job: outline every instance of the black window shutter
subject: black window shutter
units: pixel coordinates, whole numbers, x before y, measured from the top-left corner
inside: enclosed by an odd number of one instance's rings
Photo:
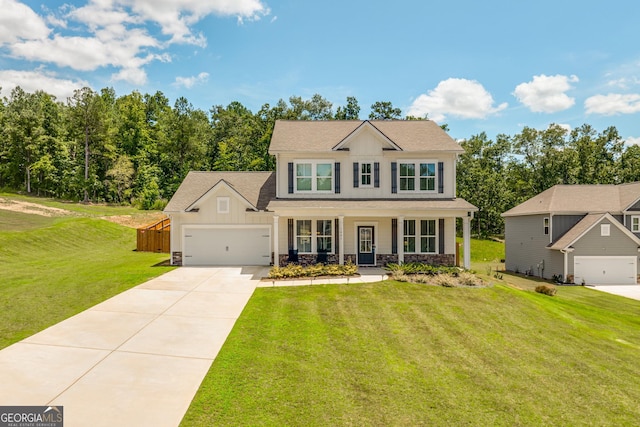
[[[391,192],[393,193],[397,193],[397,163],[392,161],[391,166]]]
[[[288,193],[291,194],[294,192],[294,163],[289,161],[288,166]]]
[[[444,169],[444,163],[442,162],[438,162],[438,193],[444,193],[444,173],[443,175]]]
[[[380,163],[378,162],[374,162],[374,186],[375,188],[379,188],[380,184]]]
[[[397,254],[398,252],[398,248],[397,244],[398,240],[398,222],[396,218],[392,218],[392,254]]]
[[[441,217],[438,221],[438,231],[439,249],[438,253],[440,254],[444,254],[445,252],[445,220]]]
[[[358,162],[354,162],[353,165],[353,186],[354,188],[358,188],[359,186],[359,164]]]
[[[340,193],[340,164],[341,163],[337,162],[334,164],[335,176],[335,180],[334,185],[335,189],[335,193]]]
[[[288,220],[288,249],[293,251],[294,247],[294,221],[291,217]]]

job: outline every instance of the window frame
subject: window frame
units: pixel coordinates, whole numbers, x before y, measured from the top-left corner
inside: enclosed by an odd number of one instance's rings
[[[230,212],[230,197],[226,196],[219,196],[221,197],[217,197],[216,201],[217,211],[218,214],[229,214]]]
[[[611,234],[611,224],[607,223],[603,224],[600,224],[600,233],[601,237],[609,237]]]
[[[294,244],[299,254],[318,254],[319,240],[329,238],[331,249],[325,253],[330,254],[335,254],[335,233],[334,218],[324,218],[305,218],[295,219],[294,224]],[[326,221],[329,225],[331,234],[319,234],[319,221]],[[302,222],[310,222],[310,234],[299,234],[300,230],[299,225]],[[309,239],[309,251],[301,250],[300,245],[300,238]]]
[[[398,173],[398,192],[405,193],[438,193],[438,161],[431,159],[421,159],[419,160],[398,160],[397,175]],[[403,174],[403,168],[405,168],[411,164],[413,175]],[[423,181],[432,183],[432,189],[422,189]],[[433,175],[423,175],[422,172],[425,164],[428,172],[433,171]]]
[[[294,162],[294,193],[334,193],[335,191],[334,185],[335,181],[335,161],[327,159],[328,160],[299,160]],[[299,184],[299,179],[311,179],[311,189],[299,189],[298,182]],[[303,165],[310,165],[310,175],[298,175],[298,168]],[[318,165],[328,165],[328,175],[318,175]],[[328,189],[318,189],[318,180],[327,180],[328,178],[329,184]]]
[[[634,233],[640,233],[640,216],[638,215],[634,215],[630,217],[631,224],[630,225],[630,230]],[[634,224],[634,220],[638,221],[636,222],[638,223]],[[634,226],[635,224],[635,228]]]
[[[403,221],[403,241],[404,253],[409,254],[437,254],[439,246],[438,237],[438,220],[433,218],[410,218]],[[423,251],[423,239],[432,239],[433,245],[433,251]],[[429,226],[427,225],[426,229],[423,229],[423,222],[432,223],[433,234],[428,234]],[[411,223],[413,227],[413,234],[407,234],[407,227],[411,228]],[[409,250],[410,242],[413,242],[414,251]]]
[[[550,218],[548,217],[544,217],[543,220],[543,234],[545,235],[549,235],[550,231]]]
[[[360,178],[359,182],[359,186],[366,188],[373,187],[374,183],[374,171],[373,162],[361,162],[359,166]],[[364,183],[364,177],[368,177],[368,183]],[[368,166],[368,172],[365,172],[363,169]]]
[[[316,252],[319,253],[320,239],[329,239],[329,243],[330,249],[325,251],[327,253],[333,253],[334,247],[334,240],[333,236],[334,222],[332,219],[318,219],[315,221],[316,225],[316,235],[315,233],[316,241]],[[326,234],[326,228],[322,227],[323,234],[320,233],[320,222],[324,222],[324,223],[329,225],[329,234]]]

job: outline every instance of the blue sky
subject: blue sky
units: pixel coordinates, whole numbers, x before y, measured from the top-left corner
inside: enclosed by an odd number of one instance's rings
[[[317,92],[337,106],[345,104],[347,95],[358,98],[362,119],[367,117],[371,103],[389,100],[406,115],[428,116],[439,123],[447,123],[454,139],[466,138],[483,131],[493,138],[497,133],[516,134],[525,126],[542,129],[554,122],[572,129],[588,122],[599,131],[615,125],[628,144],[640,144],[640,24],[640,2],[625,0],[596,1],[540,0],[535,2],[514,0],[457,1],[399,0],[392,2],[372,0],[315,1],[271,0],[78,0],[70,1],[0,0],[0,86],[5,97],[16,84],[28,91],[45,90],[64,100],[82,86],[114,88],[119,96],[138,90],[143,93],[163,92],[173,102],[181,95],[203,110],[237,100],[255,112],[265,103],[273,104],[294,95],[307,99]]]

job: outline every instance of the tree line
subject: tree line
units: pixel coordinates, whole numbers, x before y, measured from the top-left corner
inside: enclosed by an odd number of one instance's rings
[[[355,97],[347,97],[345,104],[334,109],[332,103],[317,94],[307,100],[295,95],[274,105],[265,104],[255,113],[236,101],[226,106],[215,105],[208,111],[196,108],[184,97],[178,98],[172,106],[164,93],[142,94],[136,91],[119,97],[111,87],[96,91],[86,87],[78,90],[64,102],[43,91],[28,93],[18,87],[0,101],[0,187],[41,195],[90,202],[130,203],[144,209],[162,208],[190,170],[274,170],[274,158],[268,154],[268,147],[276,120],[337,120],[360,119],[360,107]],[[516,136],[498,135],[493,141],[483,133],[472,136],[461,143],[466,152],[459,157],[457,180],[458,195],[480,208],[472,224],[475,233],[484,236],[502,233],[503,225],[500,213],[556,184],[624,183],[640,179],[640,146],[625,146],[614,126],[599,133],[586,124],[569,132],[557,125],[544,130],[525,128]],[[369,119],[428,119],[400,115],[401,111],[386,100],[371,104]]]

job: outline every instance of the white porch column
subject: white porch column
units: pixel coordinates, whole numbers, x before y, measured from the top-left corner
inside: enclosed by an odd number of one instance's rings
[[[279,267],[279,226],[278,228],[279,222],[279,216],[275,215],[274,214],[273,233],[273,245],[274,257],[273,264],[275,267]]]
[[[344,265],[344,216],[340,215],[338,218],[339,226],[338,232],[339,246],[339,263],[340,265]]]
[[[398,264],[404,263],[404,216],[399,216],[397,219],[397,244],[398,260]]]
[[[470,268],[470,224],[471,216],[466,216],[462,218],[463,220],[463,266],[466,270]]]

